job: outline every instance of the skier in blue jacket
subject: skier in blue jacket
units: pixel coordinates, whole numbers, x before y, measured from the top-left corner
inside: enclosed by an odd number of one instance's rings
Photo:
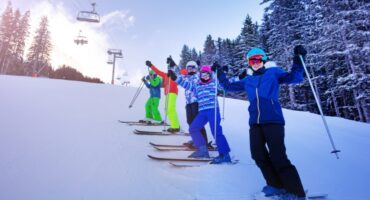
[[[250,148],[252,156],[263,175],[267,184],[262,190],[265,196],[277,196],[283,200],[305,200],[305,194],[297,169],[291,163],[286,154],[286,150],[284,142],[284,127],[285,123],[281,106],[279,102],[279,84],[292,84],[301,82],[303,79],[303,67],[299,55],[305,56],[308,52],[300,45],[294,48],[294,52],[293,65],[290,72],[285,71],[279,67],[265,68],[264,65],[267,60],[267,55],[262,49],[254,48],[249,51],[246,56],[246,60],[249,66],[253,71],[253,75],[244,77],[242,80],[232,83],[228,81],[220,66],[216,62],[211,68],[217,69],[219,81],[222,86],[225,90],[230,92],[241,91],[246,91],[250,102],[248,110],[250,115],[249,121],[250,129]]]
[[[201,129],[209,122],[210,127],[213,137],[215,137],[217,147],[218,147],[219,156],[213,159],[211,163],[213,164],[230,163],[231,159],[229,154],[230,150],[228,143],[223,133],[222,128],[220,124],[220,114],[217,100],[216,95],[216,81],[212,77],[213,73],[210,66],[202,66],[199,73],[200,81],[196,83],[190,81],[186,79],[182,76],[177,74],[171,70],[168,71],[168,74],[172,80],[176,81],[179,85],[183,87],[187,90],[192,91],[196,94],[198,101],[198,113],[197,115],[190,125],[189,130],[195,146],[198,149],[188,157],[195,158],[209,158],[209,154],[207,145],[204,138],[201,134]]]

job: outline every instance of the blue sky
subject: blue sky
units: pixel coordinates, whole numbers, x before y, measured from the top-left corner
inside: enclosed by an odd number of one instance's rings
[[[109,83],[111,79],[112,67],[106,63],[108,56],[106,52],[108,48],[117,48],[122,49],[124,58],[117,61],[116,76],[121,76],[126,72],[129,76],[124,76],[122,80],[129,80],[133,84],[138,83],[140,79],[147,71],[144,62],[149,59],[160,68],[165,69],[165,60],[168,55],[172,55],[175,61],[179,61],[179,56],[182,46],[186,44],[201,51],[206,37],[209,33],[216,39],[217,37],[234,39],[240,33],[244,19],[249,14],[254,21],[261,22],[264,5],[259,5],[259,1],[235,0],[231,1],[221,0],[145,0],[126,0],[116,1],[110,0],[106,1],[98,0],[96,10],[102,16],[102,21],[99,25],[80,22],[74,20],[78,10],[91,10],[90,4],[94,0],[71,0],[67,1],[51,0],[12,0],[13,8],[20,8],[22,12],[30,9],[33,29],[38,23],[39,19],[43,14],[49,16],[52,36],[54,42],[53,63],[54,68],[63,63],[71,65],[87,75],[101,78],[105,82]],[[80,30],[89,38],[89,44],[83,47],[74,45],[73,40]],[[6,1],[1,1],[0,8],[3,12]]]

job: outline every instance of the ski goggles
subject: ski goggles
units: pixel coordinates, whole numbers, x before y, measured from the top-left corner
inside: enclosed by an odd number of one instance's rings
[[[200,77],[204,79],[209,79],[211,76],[212,75],[208,72],[200,72]]]
[[[248,63],[251,67],[251,65],[259,64],[263,62],[262,59],[250,59],[249,58]]]
[[[189,70],[196,70],[197,68],[197,67],[193,65],[190,65],[186,66],[186,69]]]

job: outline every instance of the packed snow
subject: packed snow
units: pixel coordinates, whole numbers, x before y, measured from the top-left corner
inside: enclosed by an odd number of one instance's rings
[[[189,168],[175,168],[167,162],[151,160],[146,154],[161,156],[187,156],[191,152],[157,152],[148,142],[178,144],[188,141],[190,137],[180,136],[140,136],[132,133],[134,129],[144,129],[143,127],[129,126],[118,122],[118,120],[129,120],[134,121],[144,118],[144,105],[149,92],[144,88],[133,107],[128,108],[137,88],[59,80],[10,76],[0,75],[0,199],[9,200],[92,200],[96,199],[123,200],[145,200],[150,199],[173,200],[251,200],[253,194],[260,191],[265,184],[262,175],[250,156],[249,143],[247,101],[226,99],[223,125],[224,133],[232,149],[232,156],[241,161],[235,165],[205,165]],[[320,116],[312,113],[284,109],[286,124],[286,143],[288,156],[299,172],[304,186],[310,193],[327,193],[330,200],[367,200],[370,181],[370,161],[367,154],[370,150],[370,124],[362,123],[334,117],[326,117],[337,148],[341,150],[340,160],[330,153],[332,149]],[[182,129],[187,130],[185,114],[185,101],[182,88],[180,89],[177,103],[177,107]],[[160,130],[164,127],[145,127],[145,129]],[[162,95],[161,108],[163,118],[164,99]],[[222,96],[218,99],[222,106]]]

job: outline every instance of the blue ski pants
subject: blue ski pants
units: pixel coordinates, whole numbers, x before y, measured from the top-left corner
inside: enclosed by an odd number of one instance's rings
[[[228,153],[230,152],[230,148],[228,143],[224,135],[223,134],[222,128],[220,124],[220,113],[218,108],[216,111],[216,122],[215,119],[215,109],[209,109],[205,110],[199,111],[198,115],[195,118],[190,125],[189,130],[190,133],[195,146],[198,147],[202,146],[206,144],[205,140],[201,133],[201,129],[209,122],[210,127],[212,134],[215,139],[219,154],[223,154]],[[216,125],[216,131],[215,128],[215,123]]]

